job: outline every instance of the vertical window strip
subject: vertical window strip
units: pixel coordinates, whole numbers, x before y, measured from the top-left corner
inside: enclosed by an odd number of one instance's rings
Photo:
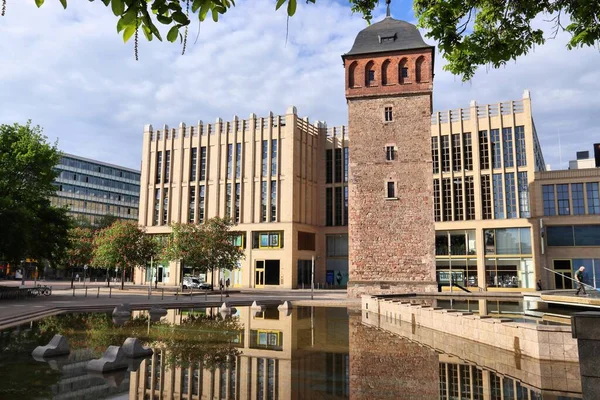
[[[446,136],[441,136],[441,160],[442,172],[450,172],[450,147],[449,140],[450,140],[448,135],[444,135]]]
[[[241,184],[236,182],[235,187],[235,222],[238,223],[240,222],[240,206],[241,188]]]
[[[526,147],[524,130],[524,126],[516,126],[515,129],[516,152],[517,162],[517,167],[525,166],[527,165],[526,154]]]
[[[191,149],[190,165],[189,178],[190,182],[192,182],[196,181],[196,177],[197,177],[196,173],[197,163],[197,148],[195,147]]]
[[[168,224],[169,210],[169,192],[168,188],[164,188],[163,203],[163,213],[162,222],[163,226]]]
[[[452,153],[453,167],[453,171],[458,172],[462,171],[461,158],[461,134],[453,134],[451,138],[452,142]]]
[[[335,173],[334,177],[335,179],[335,183],[341,183],[342,181],[342,149],[336,147],[335,152]]]
[[[261,222],[266,222],[267,220],[267,182],[262,180],[261,185]]]
[[[348,225],[348,212],[349,202],[348,193],[349,195],[348,189],[349,191],[348,186],[344,186],[344,218],[343,225]]]
[[[263,139],[262,144],[262,153],[261,151],[262,157],[262,176],[264,177],[268,176],[268,141]]]
[[[442,181],[442,185],[443,207],[443,221],[452,221],[452,199],[451,186],[451,182],[450,178],[443,178]]]
[[[201,146],[200,165],[200,180],[205,182],[206,178],[206,173],[207,153],[207,148],[203,146],[202,148]]]
[[[233,177],[233,144],[228,144],[227,147],[227,167],[226,178],[228,179],[232,179]]]
[[[519,204],[519,208],[520,218],[530,218],[529,195],[528,176],[527,172],[518,172],[518,186]]]
[[[155,193],[154,212],[153,225],[159,225],[160,221],[160,198],[161,198],[160,194],[160,189],[155,189]]]
[[[343,206],[342,187],[335,187],[335,225],[337,226],[341,226],[342,224],[343,212]]]
[[[239,179],[241,176],[241,169],[242,149],[242,143],[237,143],[236,146],[236,179]]]
[[[454,186],[454,220],[456,221],[460,220],[464,220],[463,201],[463,195],[462,178],[454,178],[453,184]]]
[[[512,128],[508,127],[502,129],[503,140],[504,162],[504,167],[514,167],[513,144]]]
[[[277,167],[278,147],[278,143],[277,139],[273,139],[271,142],[271,176],[276,176],[277,174]]]
[[[573,203],[572,207],[574,215],[585,215],[584,192],[583,187],[583,183],[575,183],[571,185],[571,194]]]
[[[170,171],[171,159],[170,154],[171,156],[171,152],[170,150],[166,150],[165,155],[165,177],[164,181],[167,182],[169,182],[170,176]]]
[[[510,219],[518,217],[517,213],[516,204],[515,179],[514,173],[506,173],[505,176],[505,187],[506,209],[506,217]]]
[[[333,224],[333,190],[331,187],[327,187],[329,188],[326,188],[326,226],[332,226]]]
[[[327,149],[326,152],[326,183],[332,183],[333,179],[333,150],[331,149]]]
[[[504,208],[504,202],[503,189],[502,174],[493,174],[493,190],[494,212],[494,219],[505,219]]]
[[[471,134],[472,133],[468,132],[463,134],[463,144],[464,152],[463,150],[464,164],[464,169],[467,171],[473,171],[473,164],[472,141]]]
[[[475,220],[475,198],[474,181],[472,176],[465,177],[466,209],[466,220]]]
[[[226,204],[225,217],[227,218],[231,218],[232,216],[232,206],[231,202],[232,200],[232,185],[231,183],[227,183],[226,188]]]
[[[438,179],[434,179],[433,181],[434,197],[434,218],[436,222],[440,222],[441,220],[441,214],[440,193],[440,180]]]
[[[569,191],[568,184],[560,184],[556,186],[556,191],[558,203],[558,215],[570,215],[570,210]]]
[[[196,202],[195,201],[195,186],[191,186],[190,188],[189,186],[189,215],[188,222],[190,223],[194,223],[195,217]]]
[[[600,214],[600,206],[599,185],[597,182],[591,182],[586,184],[587,194],[588,210],[588,214],[594,215],[595,214]]]
[[[554,185],[543,185],[542,188],[543,198],[544,212],[544,216],[552,216],[556,215]]]
[[[490,132],[490,136],[492,152],[492,169],[502,168],[502,159],[500,137],[499,129],[491,129]]]
[[[348,147],[344,147],[343,149],[344,165],[344,182],[348,182],[349,172],[349,149]]]
[[[482,219],[492,219],[492,207],[491,196],[490,175],[481,175],[481,185],[482,207]]]
[[[158,151],[157,154],[156,174],[156,183],[160,183],[162,180],[162,151]]]
[[[479,131],[479,138],[480,160],[480,169],[485,170],[489,169],[489,146],[488,148],[489,143],[488,132],[486,131]]]
[[[277,181],[273,180],[271,182],[271,204],[270,221],[274,223],[277,219]]]
[[[199,188],[199,196],[198,203],[199,203],[198,210],[199,208],[198,217],[198,223],[202,223],[204,222],[205,214],[205,185],[200,185]]]
[[[431,138],[431,143],[432,161],[433,173],[435,174],[439,173],[439,156],[438,141],[438,137],[436,136]]]

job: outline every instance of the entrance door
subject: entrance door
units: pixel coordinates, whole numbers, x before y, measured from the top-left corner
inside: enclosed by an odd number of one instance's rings
[[[265,274],[264,261],[256,261],[255,268],[255,287],[260,288],[264,287],[264,280]]]
[[[554,271],[559,274],[554,274],[555,282],[555,289],[573,289],[573,281],[568,278],[573,278],[572,270],[571,265],[571,260],[553,260]]]

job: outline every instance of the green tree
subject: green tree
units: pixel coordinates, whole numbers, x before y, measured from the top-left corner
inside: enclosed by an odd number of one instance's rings
[[[68,231],[71,223],[65,209],[56,208],[51,205],[49,198],[56,190],[53,184],[56,174],[53,168],[58,163],[60,156],[56,146],[48,143],[39,126],[32,127],[30,121],[26,124],[0,125],[0,256],[17,266],[23,258],[47,259],[51,262],[55,262],[63,256],[66,248]]]
[[[565,30],[573,36],[567,45],[569,49],[577,47],[592,46],[600,42],[600,0],[521,0],[517,1],[479,0],[414,0],[414,10],[420,26],[429,32],[427,36],[439,42],[439,49],[448,62],[445,69],[467,80],[473,76],[477,67],[481,65],[490,65],[496,68],[530,51],[534,46],[545,43],[545,36],[551,36],[560,30]],[[180,39],[185,53],[188,27],[194,17],[203,22],[209,13],[215,22],[235,4],[235,0],[101,0],[106,6],[110,6],[117,19],[117,31],[123,35],[124,42],[137,35],[140,30],[149,41],[155,38],[163,40],[156,23],[168,26],[167,40],[174,42]],[[349,0],[351,11],[363,14],[364,19],[371,22],[373,9],[378,5],[379,0]],[[545,35],[544,29],[532,27],[532,20],[541,15],[551,15],[550,35]],[[297,6],[297,0],[274,0],[273,4],[276,11],[285,5],[287,16],[294,16]],[[34,0],[39,8],[45,0]],[[563,27],[561,17],[570,21]],[[67,0],[59,0],[63,6],[67,8]],[[308,4],[317,0],[307,0]]]
[[[67,266],[71,271],[71,288],[73,286],[74,279],[73,268],[91,264],[93,255],[94,245],[94,232],[91,228],[79,227],[74,227],[69,230],[69,236],[68,234],[69,244],[66,252],[66,256],[64,260]]]
[[[164,249],[163,258],[173,261],[180,260],[182,265],[188,265],[195,271],[199,273],[213,272],[220,269],[231,270],[237,268],[239,262],[244,256],[243,250],[234,244],[235,232],[231,232],[232,222],[228,219],[215,217],[208,220],[203,224],[172,224],[172,232]],[[183,276],[183,267],[180,281]]]
[[[127,268],[139,267],[145,268],[148,261],[157,254],[159,250],[157,242],[133,221],[117,220],[110,226],[98,232],[94,240],[94,247],[92,265],[97,268],[118,268],[121,272],[122,276],[121,283],[121,289],[124,288],[125,273]]]
[[[115,221],[119,219],[118,217],[112,214],[105,214],[96,221],[95,228],[99,230],[103,229],[112,225]]]

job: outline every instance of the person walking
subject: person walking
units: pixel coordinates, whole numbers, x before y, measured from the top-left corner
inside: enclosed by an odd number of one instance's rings
[[[583,295],[587,295],[584,285],[583,281],[584,277],[583,272],[585,271],[585,267],[584,266],[580,266],[580,267],[576,273],[575,276],[579,286],[576,292],[576,295],[579,295],[580,291],[583,291]]]

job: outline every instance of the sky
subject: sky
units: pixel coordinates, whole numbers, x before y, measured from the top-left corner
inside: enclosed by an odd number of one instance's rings
[[[275,12],[275,0],[242,0],[217,22],[191,23],[186,54],[181,56],[181,45],[140,38],[139,61],[134,61],[133,40],[125,44],[116,31],[116,17],[101,2],[71,1],[65,11],[57,0],[49,0],[38,10],[32,0],[7,0],[6,17],[0,17],[0,124],[29,121],[44,128],[44,133],[65,152],[136,169],[140,169],[143,125],[178,127],[180,121],[192,126],[199,120],[212,123],[219,117],[230,121],[235,114],[242,120],[254,112],[259,116],[284,114],[289,105],[296,106],[301,117],[309,116],[310,121],[326,121],[329,126],[347,125],[347,108],[344,96],[344,70],[340,56],[349,51],[358,32],[366,27],[366,22],[351,12],[347,2],[320,0],[315,5],[299,1],[296,15],[289,20],[289,35],[286,43],[286,8]],[[543,46],[497,70],[481,66],[471,81],[465,83],[442,68],[446,61],[436,53],[434,89],[434,111],[468,107],[471,99],[483,104],[520,99],[525,88],[531,91],[533,114],[546,162],[554,169],[565,169],[578,150],[593,150],[592,144],[600,141],[600,53],[596,47],[567,51],[568,33],[561,33]],[[416,23],[408,1],[394,1],[391,16]],[[375,12],[374,23],[385,15],[384,1]],[[539,16],[533,24],[549,27],[544,21],[548,16]]]

